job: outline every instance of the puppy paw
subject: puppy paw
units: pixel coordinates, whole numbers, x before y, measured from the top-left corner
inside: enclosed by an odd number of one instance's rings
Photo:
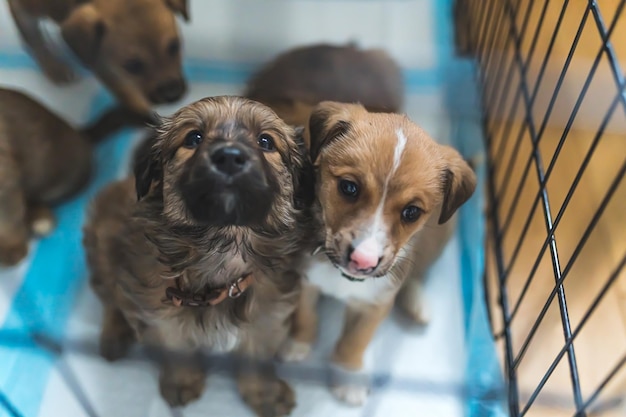
[[[287,362],[300,362],[306,359],[310,353],[312,349],[311,343],[302,342],[294,340],[289,338],[282,347],[278,355],[280,360]]]
[[[348,384],[344,385],[336,385],[331,387],[331,391],[334,397],[338,399],[338,400],[351,406],[360,406],[364,404],[369,394],[369,388],[364,385],[353,385]]]
[[[43,237],[49,235],[53,230],[55,226],[55,221],[51,218],[47,218],[41,217],[43,218],[38,218],[33,220],[31,224],[31,230],[34,235],[38,237]]]
[[[33,206],[28,208],[28,223],[32,234],[37,237],[43,237],[49,235],[53,230],[56,225],[56,222],[54,214],[50,208],[46,206]]]
[[[166,402],[172,407],[177,407],[186,405],[191,402],[198,399],[203,393],[205,386],[205,374],[200,371],[188,369],[179,369],[175,370],[162,370],[159,382],[159,387],[161,395]]]
[[[359,369],[349,369],[338,363],[333,362],[333,370],[331,374],[330,388],[331,392],[335,398],[344,403],[351,406],[360,406],[364,404],[369,394],[370,390],[369,382],[365,376]]]
[[[14,243],[8,243],[0,242],[0,264],[6,266],[14,266],[24,259],[28,254],[28,242],[24,241]]]
[[[55,60],[44,60],[40,62],[41,67],[46,77],[54,83],[58,85],[62,85],[70,83],[78,79],[76,72],[67,64],[59,60],[53,59]]]
[[[279,379],[265,379],[251,377],[253,378],[245,378],[239,381],[239,388],[242,398],[254,411],[259,417],[276,417],[289,415],[295,406],[295,393],[287,383]]]

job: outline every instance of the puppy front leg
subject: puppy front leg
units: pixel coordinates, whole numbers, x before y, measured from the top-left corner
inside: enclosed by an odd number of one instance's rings
[[[159,387],[160,393],[164,400],[172,407],[184,406],[200,397],[204,391],[206,382],[206,371],[199,357],[196,356],[197,351],[194,347],[183,344],[175,328],[158,330],[153,328],[149,328],[140,333],[141,341],[157,352],[160,362]]]
[[[363,367],[363,356],[378,327],[387,316],[393,303],[389,301],[381,305],[367,305],[360,303],[349,303],[346,310],[342,334],[335,348],[332,361],[339,369],[339,379],[342,373],[355,373]],[[336,381],[331,388],[334,395],[340,400],[352,405],[361,405],[366,400],[369,390],[364,384],[358,385],[352,384],[346,381]]]
[[[26,223],[26,203],[24,194],[20,184],[20,177],[18,165],[12,158],[8,149],[3,149],[1,141],[5,139],[0,137],[0,264],[11,266],[15,265],[27,256],[28,251],[29,235]]]
[[[25,217],[26,213],[25,201],[21,190],[17,189],[10,189],[4,188],[0,183],[0,264],[11,266],[15,265],[25,258],[28,253],[29,235]]]
[[[52,52],[41,30],[40,23],[38,18],[30,15],[21,7],[20,0],[9,0],[9,6],[17,28],[24,42],[27,44],[32,55],[47,77],[52,81],[58,84],[68,83],[76,78],[76,74],[69,65]]]
[[[424,286],[424,277],[421,273],[419,276],[411,276],[407,278],[402,288],[396,297],[396,302],[405,315],[419,325],[427,325],[430,319],[427,305],[423,294]]]
[[[280,359],[290,362],[303,361],[309,354],[313,344],[316,339],[318,327],[317,304],[319,299],[320,293],[318,288],[304,281],[302,287],[300,298],[292,319],[292,326],[289,338],[281,348],[279,355]]]
[[[200,398],[204,390],[206,382],[206,373],[202,367],[197,365],[195,366],[191,363],[182,363],[175,361],[166,361],[161,366],[159,380],[159,387],[161,395],[168,403],[171,407],[184,406],[191,402]]]
[[[105,305],[104,310],[103,324],[100,337],[100,353],[107,361],[114,361],[125,356],[135,340],[135,333],[121,311],[116,307],[109,305]]]

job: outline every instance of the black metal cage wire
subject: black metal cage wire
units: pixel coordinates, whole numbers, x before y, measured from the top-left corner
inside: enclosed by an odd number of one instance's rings
[[[558,365],[566,361],[570,376],[573,404],[570,408],[574,416],[588,416],[616,406],[615,402],[600,404],[598,397],[616,376],[625,370],[626,351],[596,387],[584,395],[574,341],[625,268],[626,253],[612,267],[612,274],[588,278],[604,282],[600,292],[596,294],[575,327],[571,321],[564,282],[612,199],[624,199],[623,188],[617,193],[626,171],[626,159],[622,158],[605,193],[591,217],[585,220],[584,231],[569,259],[559,253],[558,226],[613,116],[626,110],[626,95],[624,73],[614,46],[625,45],[626,40],[613,35],[617,26],[624,24],[622,17],[626,0],[605,1],[493,0],[457,0],[455,7],[457,49],[474,56],[478,65],[478,77],[482,93],[483,123],[487,153],[488,191],[488,258],[493,257],[495,279],[491,280],[486,272],[485,286],[487,291],[498,296],[499,306],[490,308],[490,315],[500,315],[502,329],[494,329],[494,337],[504,339],[504,369],[508,386],[508,407],[511,417],[529,414],[546,384]],[[606,106],[608,110],[592,135],[590,145],[579,166],[569,167],[576,172],[561,206],[557,205],[547,183],[563,148],[579,115],[579,110],[601,63],[610,67],[615,90],[608,95]],[[539,146],[572,63],[584,30],[594,31],[599,38],[597,53],[564,126],[559,133],[560,139],[551,156],[541,152]],[[518,386],[518,371],[530,344],[554,299],[558,305],[564,340],[562,347],[532,391],[523,399]],[[529,230],[532,216],[541,216],[546,229],[543,242],[533,263],[522,266],[526,279],[518,296],[511,295],[509,277]],[[553,280],[552,290],[527,334],[514,334],[512,328],[532,280]],[[524,218],[523,226],[512,251],[507,254],[503,248],[503,240],[509,231],[513,215]],[[527,213],[517,213],[523,186],[534,181],[538,189]],[[556,36],[569,40],[569,52],[563,59],[553,57]],[[536,276],[539,264],[546,253],[551,262],[552,276]],[[556,84],[545,82],[546,69],[549,61],[558,67]],[[536,112],[538,94],[547,90],[549,100],[544,112]],[[576,21],[577,30],[564,33],[563,23],[566,17]],[[523,168],[522,174],[513,181],[512,168],[518,161]],[[530,141],[530,156],[519,151],[523,140]],[[508,207],[501,207],[506,193],[511,203]],[[502,123],[494,121],[495,112],[504,117]],[[522,341],[520,349],[515,349],[514,338]],[[511,123],[517,113],[520,123]],[[532,64],[534,69],[533,77],[528,73]],[[623,222],[614,226],[625,230]],[[622,149],[622,155],[626,156],[626,143]],[[547,14],[548,7],[552,7],[552,15]]]

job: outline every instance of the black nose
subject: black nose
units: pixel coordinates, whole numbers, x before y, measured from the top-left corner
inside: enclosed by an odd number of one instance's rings
[[[182,79],[175,79],[164,83],[158,86],[156,90],[156,96],[158,97],[158,101],[163,102],[172,102],[176,101],[182,97],[186,90],[186,82]]]
[[[216,150],[211,153],[211,161],[217,170],[227,175],[232,176],[242,172],[248,164],[248,157],[245,152],[238,148],[233,146],[225,146],[227,147],[222,147]]]

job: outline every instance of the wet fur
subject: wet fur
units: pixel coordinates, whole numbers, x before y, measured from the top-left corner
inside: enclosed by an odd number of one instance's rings
[[[162,122],[157,133],[143,143],[135,154],[135,177],[112,184],[101,192],[92,205],[85,231],[85,244],[91,272],[91,284],[105,306],[105,321],[101,338],[103,356],[114,359],[122,355],[135,338],[150,345],[191,354],[205,349],[212,352],[234,352],[254,358],[271,358],[288,332],[289,320],[298,296],[300,278],[294,271],[299,269],[307,225],[304,212],[294,207],[294,194],[298,186],[298,175],[305,162],[295,130],[284,123],[266,106],[240,98],[218,97],[193,103]],[[260,154],[267,162],[266,166],[278,180],[273,207],[264,221],[259,225],[217,227],[196,222],[186,209],[175,186],[187,162],[192,160],[184,150],[177,155],[181,133],[197,127],[209,132],[221,122],[236,121],[251,131],[262,125],[264,129],[273,129],[280,142],[281,156]],[[192,290],[226,285],[247,271],[254,273],[255,283],[241,296],[207,308],[179,308],[163,302],[166,287],[172,285],[171,277],[180,276],[185,288]],[[240,378],[239,388],[244,398],[257,412],[268,407],[272,410],[268,415],[276,415],[293,407],[293,395],[288,387],[270,374],[260,379],[256,376]],[[165,360],[161,375],[161,392],[172,405],[184,404],[202,394],[203,380],[196,370],[175,371]],[[257,395],[259,384],[274,387],[267,395]]]

